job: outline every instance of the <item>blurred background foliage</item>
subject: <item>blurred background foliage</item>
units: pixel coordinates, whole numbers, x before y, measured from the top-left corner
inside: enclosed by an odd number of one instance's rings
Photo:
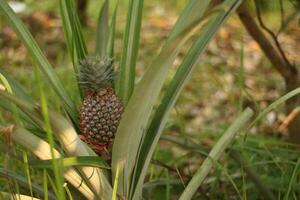
[[[150,188],[147,194],[150,199],[174,199],[184,187],[184,183],[191,178],[196,169],[205,157],[203,156],[229,124],[244,107],[249,106],[259,111],[265,107],[285,93],[284,82],[281,77],[274,69],[257,44],[247,33],[241,24],[237,16],[233,16],[221,29],[210,44],[207,50],[200,60],[191,80],[180,97],[169,118],[166,129],[154,156],[154,163],[150,168],[149,182],[145,187]],[[239,138],[232,147],[230,151],[238,150],[246,158],[262,179],[272,190],[278,199],[285,198],[288,190],[292,191],[291,199],[300,199],[299,172],[297,177],[298,181],[289,188],[292,174],[300,168],[295,168],[300,153],[285,142],[287,131],[283,124],[287,117],[283,105],[268,114],[264,120],[250,130],[246,138]],[[66,87],[73,99],[79,103],[78,91],[73,87],[75,83],[75,77],[71,63],[68,58],[57,2],[52,0],[35,1],[31,0],[18,1],[20,10],[19,14],[32,33]],[[164,1],[154,0],[145,1],[142,26],[140,47],[136,73],[141,76],[150,60],[158,53],[159,48],[169,32],[185,2],[181,0]],[[255,185],[245,177],[245,167],[227,155],[222,158],[222,163],[211,172],[211,176],[199,190],[195,199],[263,199]],[[266,25],[275,32],[280,29],[283,15],[286,25],[279,37],[280,43],[291,63],[299,66],[300,38],[300,20],[299,16],[300,0],[279,1],[275,0],[259,0],[260,5],[263,11],[263,18]],[[27,93],[38,99],[38,89],[33,80],[33,67],[25,48],[18,39],[13,30],[0,19],[0,69],[5,71],[23,84],[25,88],[30,88]],[[94,48],[97,17],[102,4],[95,0],[89,0],[87,4],[84,33],[89,50]],[[126,1],[120,1],[117,24],[116,56],[116,62],[120,62],[120,57],[123,29],[126,22]],[[60,109],[58,100],[50,89],[47,97],[49,104],[56,109]],[[170,74],[170,79],[174,74],[181,57],[187,53],[183,50],[177,58]],[[5,112],[0,112],[0,121],[9,121],[10,115]],[[191,143],[190,148],[181,145],[183,138],[188,139]],[[203,150],[200,154],[192,148],[197,143]],[[174,136],[176,145],[171,144],[169,135]],[[5,156],[1,156],[1,161],[5,162]],[[2,180],[1,187],[7,187]],[[253,4],[251,12],[255,12]],[[281,2],[284,9],[282,13]],[[50,87],[45,84],[45,88]]]

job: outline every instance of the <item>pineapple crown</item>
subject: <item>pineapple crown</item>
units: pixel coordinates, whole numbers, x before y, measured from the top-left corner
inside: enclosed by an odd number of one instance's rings
[[[84,90],[85,92],[92,91],[98,92],[101,88],[107,87],[111,86],[116,74],[114,71],[113,63],[113,59],[106,57],[102,58],[90,56],[89,56],[79,62],[79,82],[81,86]]]

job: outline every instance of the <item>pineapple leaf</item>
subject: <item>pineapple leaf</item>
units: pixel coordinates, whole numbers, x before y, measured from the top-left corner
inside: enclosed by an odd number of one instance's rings
[[[77,65],[79,60],[84,59],[87,54],[87,49],[85,41],[83,37],[82,30],[78,15],[77,15],[73,0],[60,0],[60,9],[64,26],[65,34],[67,40],[70,53],[72,57],[73,64],[75,69],[75,72],[78,72]]]
[[[135,72],[136,64],[138,53],[139,46],[140,32],[142,22],[142,18],[143,4],[144,0],[129,0],[129,7],[127,13],[127,20],[126,24],[125,33],[123,37],[123,45],[120,64],[120,73],[119,82],[117,86],[117,90],[119,95],[123,101],[124,104],[126,105],[130,98],[132,94],[134,89],[135,79]]]
[[[36,107],[32,104],[16,96],[0,90],[0,96],[1,100],[3,99],[9,102],[14,104],[25,114],[35,123],[41,128],[43,123],[40,116],[36,113]],[[8,110],[13,113],[14,112],[14,108],[11,106],[7,107],[0,104],[0,106],[3,106],[3,108]]]
[[[68,167],[79,166],[85,166],[96,167],[102,169],[110,169],[110,167],[108,165],[105,160],[104,160],[98,156],[79,156],[77,157],[66,157],[59,160],[62,162],[62,166],[66,168]],[[52,167],[52,159],[49,160],[30,162],[31,167],[38,168],[47,168],[51,169]]]
[[[200,56],[206,48],[207,45],[212,38],[214,34],[223,23],[225,22],[231,12],[232,13],[235,9],[238,4],[234,4],[234,6],[228,11],[224,10],[214,17],[210,21],[202,31],[184,58],[175,75],[171,82],[168,86],[161,103],[157,110],[156,110],[153,118],[148,128],[141,150],[139,154],[139,158],[137,162],[135,174],[137,189],[142,184],[145,177],[150,160],[163,130],[168,113],[175,103],[183,88],[185,84],[188,80],[191,75]],[[203,3],[196,0],[190,4],[186,7],[186,11],[183,13],[189,13],[192,15],[194,14],[190,11],[196,8],[198,3],[203,5]],[[206,5],[202,7],[202,14],[204,11],[208,5],[208,1]],[[179,18],[178,23],[180,23],[183,18]],[[176,33],[175,29],[172,30],[173,34]],[[191,18],[193,19],[193,16],[188,16]],[[175,26],[177,28],[177,22]]]
[[[85,41],[83,35],[78,15],[77,15],[73,0],[61,0],[59,1],[60,5],[60,10],[65,36],[67,43],[68,51],[71,57],[75,74],[78,74],[79,70],[78,68],[79,60],[84,59],[88,53],[87,54],[87,49]],[[82,89],[81,89],[79,84],[78,83],[79,90],[80,88],[80,94],[82,98],[83,96]]]
[[[52,67],[39,47],[33,37],[28,30],[10,7],[6,1],[0,1],[0,15],[2,15],[8,24],[10,24],[19,37],[25,45],[34,62],[35,62],[44,74],[51,86],[59,97],[60,98],[64,108],[76,126],[78,123],[78,114],[77,109],[70,97],[67,93],[60,80],[59,80]]]
[[[23,128],[16,126],[10,131],[12,131],[10,135],[13,141],[21,145],[30,151],[40,159],[43,160],[47,160],[52,158],[50,150],[52,147],[46,142],[38,137],[27,130]],[[64,174],[65,179],[76,188],[85,196],[89,199],[93,199],[96,197],[95,196],[87,185],[79,175],[75,169],[71,169],[66,170]],[[52,149],[54,150],[54,154],[56,158],[60,157],[61,155],[56,149]],[[5,131],[3,127],[0,131],[1,132]]]
[[[138,158],[138,153],[140,150],[142,141],[144,140],[144,135],[153,107],[165,80],[168,70],[172,64],[176,56],[187,39],[202,27],[204,21],[202,16],[203,15],[196,10],[201,10],[201,5],[199,5],[199,9],[195,9],[196,15],[194,20],[186,20],[186,22],[177,34],[164,45],[160,53],[151,64],[139,83],[137,85],[133,93],[132,97],[127,106],[117,132],[113,148],[112,172],[115,173],[116,166],[121,162],[125,161],[124,169],[121,173],[120,180],[121,186],[118,187],[121,194],[130,198],[138,199],[141,192],[140,188],[135,187],[134,179],[132,179],[132,175],[134,175],[135,164]],[[241,1],[237,0],[227,0],[223,7],[219,8],[220,12],[215,12],[213,16],[217,15],[221,12],[231,10],[232,5],[236,5]],[[212,35],[215,33],[215,29],[204,29],[204,35],[208,33]],[[206,45],[210,38],[211,37],[205,37],[202,42],[204,46]],[[218,22],[215,27],[219,27]],[[132,111],[134,111],[135,115],[132,115]]]
[[[108,48],[107,46],[108,50],[107,49],[108,53],[108,54],[110,58],[114,58],[114,47],[115,37],[116,21],[117,12],[118,10],[119,0],[117,0],[114,10],[110,25],[109,35],[108,44]]]
[[[8,82],[12,89],[13,93],[22,98],[30,102],[33,102],[32,97],[27,94],[21,84],[12,78],[11,78],[7,72],[0,68],[0,77],[1,75],[2,74]]]
[[[101,57],[102,58],[105,56],[107,56],[107,47],[109,36],[108,17],[109,5],[109,1],[107,0],[105,0],[99,14],[97,26],[96,39],[96,55]]]
[[[160,53],[150,65],[139,83],[136,87],[122,117],[114,143],[113,149],[112,164],[113,173],[115,171],[116,167],[121,162],[125,161],[124,169],[121,168],[120,183],[124,185],[118,186],[120,194],[129,197],[130,186],[133,182],[131,179],[138,152],[142,141],[143,135],[156,99],[158,96],[166,77],[168,71],[180,49],[187,39],[197,31],[201,26],[202,18],[198,15],[198,19],[189,24],[187,23],[184,29],[175,37],[169,42],[164,45]],[[132,188],[133,192],[136,188]],[[132,113],[134,110],[134,116]]]
[[[49,111],[49,119],[53,128],[53,132],[62,145],[67,155],[76,156],[96,156],[96,154],[86,145],[81,141],[76,132],[70,123],[62,116],[52,111]],[[110,199],[112,194],[112,188],[106,176],[105,172],[95,168],[91,167],[81,167],[79,171],[81,175],[89,187],[98,198]],[[42,127],[43,127],[43,122],[41,119],[41,112],[39,106],[34,106],[18,98],[3,91],[0,91],[0,96],[14,103],[34,121]],[[96,169],[97,173],[93,173]]]

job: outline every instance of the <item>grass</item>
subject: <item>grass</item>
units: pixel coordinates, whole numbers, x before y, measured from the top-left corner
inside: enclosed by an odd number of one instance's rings
[[[220,63],[214,64],[214,52],[210,49],[201,58],[200,65],[197,61],[202,52],[201,45],[202,39],[197,44],[195,35],[185,44],[177,57],[179,65],[173,67],[167,56],[176,42],[167,44],[161,50],[162,54],[158,54],[161,38],[158,33],[152,33],[151,41],[145,40],[147,24],[142,24],[139,52],[132,51],[139,56],[120,51],[122,25],[116,27],[115,52],[115,60],[133,59],[128,63],[137,61],[136,68],[132,65],[120,64],[122,70],[127,70],[132,77],[123,75],[129,81],[124,81],[132,91],[148,91],[151,96],[140,96],[145,104],[149,102],[149,107],[157,107],[156,112],[148,115],[157,120],[150,123],[146,120],[140,123],[151,124],[147,136],[151,138],[157,146],[150,142],[141,148],[143,153],[132,144],[132,140],[124,141],[126,137],[126,131],[132,135],[133,126],[127,129],[123,128],[131,121],[135,122],[140,119],[129,112],[125,116],[131,116],[132,120],[124,121],[118,134],[119,149],[124,143],[131,148],[121,153],[131,156],[132,162],[125,163],[129,168],[133,167],[135,173],[132,177],[121,172],[124,164],[119,162],[116,155],[123,155],[113,152],[113,171],[116,177],[107,180],[114,200],[121,194],[134,200],[144,186],[146,199],[158,199],[185,198],[205,199],[240,198],[254,199],[265,198],[264,193],[246,171],[249,166],[258,177],[258,181],[268,186],[267,189],[279,199],[297,198],[299,192],[297,183],[299,166],[299,153],[292,150],[293,146],[283,142],[278,135],[268,136],[263,129],[268,126],[263,121],[273,109],[280,114],[282,103],[293,95],[298,94],[298,90],[284,96],[257,115],[256,120],[252,120],[253,128],[244,130],[248,137],[239,137],[230,145],[219,145],[223,148],[228,146],[227,154],[222,154],[219,162],[214,162],[208,157],[210,150],[214,151],[219,146],[214,143],[221,138],[242,108],[247,100],[254,99],[257,105],[265,102],[257,99],[253,88],[248,88],[247,81],[252,75],[248,68],[247,59],[249,47],[247,41],[238,39],[238,45],[243,46],[243,50],[231,53],[227,58],[240,58],[239,64],[233,66],[227,63]],[[43,188],[44,197],[53,193],[61,199],[65,198],[61,194],[76,199],[73,187],[61,187],[60,178],[54,178],[59,172],[52,170],[58,164],[64,167],[73,167],[77,170],[84,166],[106,169],[99,158],[91,156],[90,152],[83,147],[79,145],[79,151],[64,159],[53,159],[49,162],[41,161],[29,162],[29,167],[26,171],[29,179]],[[67,151],[63,152],[65,140],[58,135],[52,135],[52,126],[56,127],[55,132],[63,133],[63,128],[54,123],[49,111],[56,110],[66,116],[63,105],[55,92],[47,90],[51,83],[44,83],[45,79],[36,73],[37,83],[31,92],[25,91],[42,106],[41,116],[32,109],[26,110],[33,116],[44,120],[45,132],[41,132],[38,127],[33,127],[38,136],[42,136],[65,157],[71,154]],[[62,57],[53,71],[65,88],[76,110],[81,101],[72,66],[76,67],[76,62],[86,53],[80,38],[81,33],[77,33],[77,39],[71,38],[66,34],[70,59],[66,62],[66,56]],[[19,193],[30,194],[32,189],[35,196],[43,196],[35,190],[33,183],[23,185],[15,176],[8,176],[15,181],[15,190]],[[157,72],[161,73],[162,63],[171,68],[171,73],[160,79],[154,79],[154,70],[157,64]],[[83,30],[83,35],[87,38],[86,45],[90,51],[95,40],[90,35],[95,35],[95,31],[91,31],[89,27]],[[33,82],[19,75],[15,76],[13,69],[7,77],[12,76],[16,80],[24,79],[24,88],[31,88]],[[230,151],[238,151],[247,162],[238,162],[230,157]],[[157,5],[145,1],[144,8],[154,7],[151,11],[144,10],[144,16],[154,11]],[[1,121],[1,125],[14,122],[8,119],[8,112],[1,112],[5,120]],[[86,188],[92,188],[82,174],[88,175],[88,167],[79,174],[86,183]],[[120,3],[117,17],[124,15],[124,11],[127,5]],[[10,164],[8,168],[26,176],[18,167],[12,167],[13,160],[9,159]],[[157,56],[155,61],[147,67],[140,65],[146,65],[155,56],[148,53],[153,51]],[[10,99],[22,108],[23,104],[12,97]],[[1,181],[2,191],[6,191],[5,181]],[[103,54],[105,47],[98,47],[98,53]],[[131,137],[144,139],[137,130],[137,134]],[[225,26],[237,23],[232,18]],[[155,97],[154,93],[158,94],[161,101],[154,101]],[[138,104],[139,98],[133,103],[129,101],[128,106]],[[99,27],[115,23],[107,23],[103,20]],[[159,81],[164,93],[151,92],[159,91]],[[201,181],[197,180],[197,175],[193,178],[194,173],[201,175]],[[217,39],[211,43],[215,45],[215,41],[225,39],[218,35]],[[133,180],[132,184],[124,184],[124,180]],[[129,94],[123,95],[128,101],[131,94],[129,89]],[[153,43],[152,49],[146,50],[149,43]],[[220,53],[229,53],[225,46]],[[240,84],[234,84],[232,80],[238,79]],[[115,4],[109,7],[113,14]],[[269,71],[268,67],[263,66],[261,70]],[[138,44],[138,39],[133,41],[133,46]],[[93,188],[91,193],[97,193],[97,188]],[[83,51],[73,52],[74,47]],[[43,180],[37,180],[40,175],[43,174]],[[109,56],[114,51],[108,48]],[[72,122],[76,130],[76,119]],[[123,38],[123,44],[130,42]],[[9,81],[15,91],[15,84]],[[23,166],[23,160],[16,160]],[[191,47],[191,39],[196,46]],[[133,76],[132,71],[136,71],[137,76]],[[145,109],[141,103],[141,113]],[[52,152],[47,158],[54,157]],[[55,145],[51,141],[55,136]],[[136,169],[134,160],[138,160]],[[161,16],[162,23],[167,23]],[[134,28],[139,28],[139,21]],[[32,71],[27,72],[32,78]],[[142,185],[145,177],[147,183]],[[134,33],[139,35],[139,31],[135,30]],[[133,155],[140,154],[138,159]],[[68,127],[72,127],[67,119]],[[176,58],[170,54],[170,59]],[[191,76],[191,82],[186,81]],[[49,176],[53,171],[55,176]],[[220,153],[226,151],[221,148]],[[130,25],[123,24],[125,28]],[[165,32],[160,30],[162,36]],[[275,76],[271,78],[276,82]],[[141,157],[145,158],[147,165]],[[15,141],[20,144],[20,139]]]

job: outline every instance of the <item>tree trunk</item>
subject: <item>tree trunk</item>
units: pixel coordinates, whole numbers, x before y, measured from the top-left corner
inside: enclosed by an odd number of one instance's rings
[[[261,29],[256,22],[254,18],[249,11],[248,5],[244,1],[241,5],[237,11],[238,15],[240,19],[247,31],[258,44],[268,59],[269,59],[273,66],[277,71],[283,78],[285,82],[286,86],[286,92],[290,92],[300,86],[300,77],[298,69],[294,66],[289,64],[283,57],[280,53],[278,49],[273,45],[269,38],[265,36],[264,32]],[[298,113],[288,126],[289,134],[289,142],[300,144],[300,116]],[[291,113],[296,107],[300,106],[300,95],[298,95],[286,101],[286,108],[287,114]]]
[[[296,115],[289,125],[288,127],[289,133],[289,142],[293,143],[300,144],[300,114],[296,114]],[[299,73],[296,73],[293,77],[285,79],[286,87],[286,92],[290,92],[290,91],[295,89],[300,86],[300,78]],[[300,95],[298,95],[288,100],[287,99],[286,106],[287,112],[288,114],[292,112],[293,110],[299,106],[300,106]]]

